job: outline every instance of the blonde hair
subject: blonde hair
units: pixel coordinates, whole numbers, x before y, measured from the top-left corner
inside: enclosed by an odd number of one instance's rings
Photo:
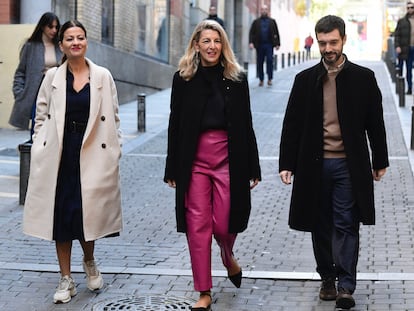
[[[228,39],[227,35],[222,26],[214,20],[202,20],[195,28],[187,47],[184,55],[180,59],[178,67],[179,73],[182,78],[187,81],[193,78],[197,71],[200,63],[200,57],[195,48],[195,44],[200,40],[201,32],[208,29],[217,31],[220,37],[222,45],[222,49],[220,59],[221,64],[224,68],[223,74],[225,78],[235,81],[240,81],[240,75],[244,70],[237,61]]]

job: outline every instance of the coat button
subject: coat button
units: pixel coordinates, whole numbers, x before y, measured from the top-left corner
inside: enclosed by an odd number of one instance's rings
[[[48,119],[51,119],[51,115],[49,113],[47,116]]]
[[[101,146],[104,150],[106,148],[106,144],[104,143],[103,142]]]
[[[44,141],[43,144],[43,146],[46,146],[46,141]]]
[[[106,117],[105,119],[105,116],[101,116],[101,120],[104,121],[105,121]]]

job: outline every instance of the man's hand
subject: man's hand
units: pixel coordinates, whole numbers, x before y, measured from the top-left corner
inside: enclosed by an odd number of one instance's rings
[[[384,168],[382,169],[374,170],[372,171],[373,175],[373,179],[376,181],[380,181],[383,176],[384,176],[386,172],[386,168]]]

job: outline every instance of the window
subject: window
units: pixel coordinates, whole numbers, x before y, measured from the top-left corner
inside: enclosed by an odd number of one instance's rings
[[[101,32],[101,37],[102,42],[108,44],[113,45],[114,41],[114,0],[102,0],[102,11]]]
[[[59,17],[60,23],[62,24],[71,19],[76,19],[77,17],[77,1],[75,0],[54,0],[53,5],[55,14]]]
[[[138,29],[137,34],[137,41],[136,51],[139,53],[145,54],[163,61],[168,62],[169,28],[169,9],[168,5],[169,1],[165,0],[136,0],[136,6],[137,10],[136,16]]]

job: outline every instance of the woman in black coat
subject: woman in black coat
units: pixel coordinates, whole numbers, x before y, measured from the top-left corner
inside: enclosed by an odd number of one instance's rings
[[[171,109],[168,133],[168,148],[164,181],[176,190],[176,208],[177,230],[186,233],[189,245],[195,289],[200,292],[200,299],[191,310],[209,310],[211,302],[211,245],[213,234],[221,249],[222,258],[230,279],[236,287],[240,287],[242,274],[241,269],[233,255],[233,246],[237,233],[246,230],[251,207],[250,191],[261,180],[261,175],[256,140],[252,125],[247,77],[236,60],[225,32],[217,22],[205,19],[196,27],[184,55],[180,60],[179,69],[174,75],[171,98]]]

